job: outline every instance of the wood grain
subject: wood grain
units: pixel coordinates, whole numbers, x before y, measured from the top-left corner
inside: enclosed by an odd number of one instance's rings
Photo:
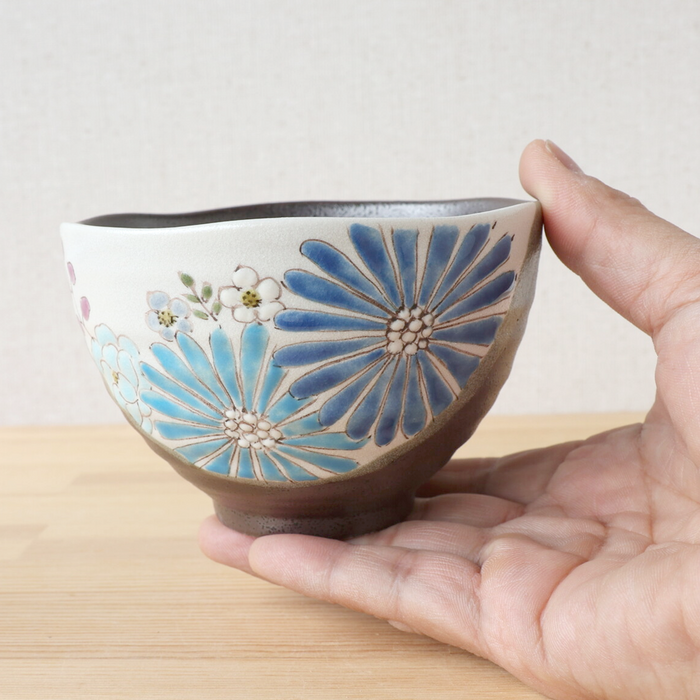
[[[501,698],[528,700],[542,697],[491,663],[429,639],[401,633],[381,620],[306,598],[210,562],[197,550],[196,535],[199,522],[213,511],[207,497],[176,476],[165,463],[156,458],[128,426],[4,428],[0,432],[0,696],[9,700],[118,699],[296,699],[461,700]],[[490,456],[586,436],[642,418],[637,414],[585,416],[489,417],[459,456]]]

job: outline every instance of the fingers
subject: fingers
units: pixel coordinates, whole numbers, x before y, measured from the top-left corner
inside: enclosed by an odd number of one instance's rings
[[[553,474],[570,453],[581,445],[583,441],[573,441],[548,447],[525,451],[500,458],[478,459],[458,459],[450,461],[447,465],[418,490],[418,497],[431,497],[443,494],[470,492],[484,494],[520,504],[529,504],[541,496],[545,491]]]
[[[520,504],[500,498],[479,494],[445,494],[428,499],[418,499],[415,504],[414,510],[409,516],[410,520],[453,522],[483,528],[492,527],[521,516],[524,512],[524,507]]]
[[[638,201],[585,174],[552,142],[535,141],[524,150],[520,165],[520,177],[524,188],[542,203],[547,236],[554,250],[564,263],[577,273],[596,294],[622,315],[650,335],[654,335],[678,309],[700,298],[700,241],[645,209]]]
[[[452,554],[411,550],[394,547],[364,546],[300,535],[273,535],[256,540],[250,550],[250,563],[252,570],[265,579],[309,596],[335,603],[385,619],[397,621],[406,627],[445,642],[457,645],[484,656],[478,633],[479,612],[478,597],[479,571],[475,564]]]
[[[211,516],[202,523],[199,533],[199,545],[205,555],[217,562],[240,570],[250,574],[254,573],[248,563],[250,547],[255,538],[230,529],[223,525],[216,516]]]
[[[517,659],[521,651],[540,648],[542,612],[557,586],[583,560],[574,554],[549,548],[517,533],[493,539],[481,548],[482,568],[464,558],[450,553],[403,548],[396,546],[358,545],[301,535],[272,535],[257,539],[249,550],[252,570],[262,578],[300,593],[399,623],[397,628],[417,632],[488,658],[517,674],[522,672]]]
[[[408,519],[384,530],[353,538],[350,543],[358,544],[389,546],[454,554],[476,564],[481,565],[481,549],[488,540],[494,527],[516,519],[523,515],[524,509],[521,505],[493,497],[476,494],[446,494],[429,499],[417,499],[414,510]]]
[[[450,554],[469,561],[479,567],[483,566],[490,552],[494,542],[513,538],[534,543],[543,548],[573,555],[582,560],[589,560],[601,549],[605,536],[605,526],[594,521],[577,521],[558,516],[551,516],[542,514],[512,520],[491,528],[485,528],[460,523],[440,521],[404,521],[382,531],[353,538],[349,544],[376,547],[390,547],[409,550]]]
[[[489,539],[491,533],[488,529],[461,523],[438,521],[409,520],[397,524],[384,530],[354,538],[348,542],[355,545],[367,545],[447,553],[469,560],[478,566],[482,564],[481,555],[482,549]]]
[[[483,485],[489,474],[496,466],[500,460],[496,458],[463,458],[450,460],[445,466],[418,489],[416,495],[422,498],[428,498],[448,493],[480,492]]]

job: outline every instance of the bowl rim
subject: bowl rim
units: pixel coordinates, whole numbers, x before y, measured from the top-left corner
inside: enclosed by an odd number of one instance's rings
[[[526,200],[498,197],[481,197],[466,199],[438,200],[354,201],[294,201],[247,205],[191,212],[167,214],[129,213],[101,215],[82,220],[79,224],[89,226],[140,230],[145,229],[177,228],[253,220],[286,219],[299,220],[324,218],[345,220],[368,219],[378,220],[385,219],[438,219],[462,217],[491,212],[526,204],[536,204],[536,200]]]

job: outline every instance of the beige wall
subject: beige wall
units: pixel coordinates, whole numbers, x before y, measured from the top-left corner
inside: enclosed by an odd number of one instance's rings
[[[469,1],[443,0],[289,0],[83,0],[19,2],[0,0],[0,262],[3,301],[0,328],[0,424],[108,422],[120,419],[100,383],[73,319],[57,230],[60,222],[116,211],[182,211],[264,201],[303,199],[452,198],[484,195],[523,196],[517,177],[518,154],[530,139],[543,136],[557,141],[587,170],[636,195],[658,213],[695,232],[699,231],[700,5],[696,0]],[[650,342],[609,310],[546,250],[531,321],[512,376],[495,409],[502,413],[645,409],[653,394]]]

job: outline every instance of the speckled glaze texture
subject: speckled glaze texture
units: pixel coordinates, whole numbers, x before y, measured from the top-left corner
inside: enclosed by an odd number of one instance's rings
[[[77,317],[109,393],[151,448],[183,476],[212,497],[217,515],[229,527],[252,534],[295,532],[341,538],[381,529],[408,516],[416,490],[471,436],[506,380],[524,330],[534,291],[542,221],[538,203],[493,199],[440,202],[348,203],[314,202],[261,205],[179,215],[115,214],[61,227],[67,268]]]

